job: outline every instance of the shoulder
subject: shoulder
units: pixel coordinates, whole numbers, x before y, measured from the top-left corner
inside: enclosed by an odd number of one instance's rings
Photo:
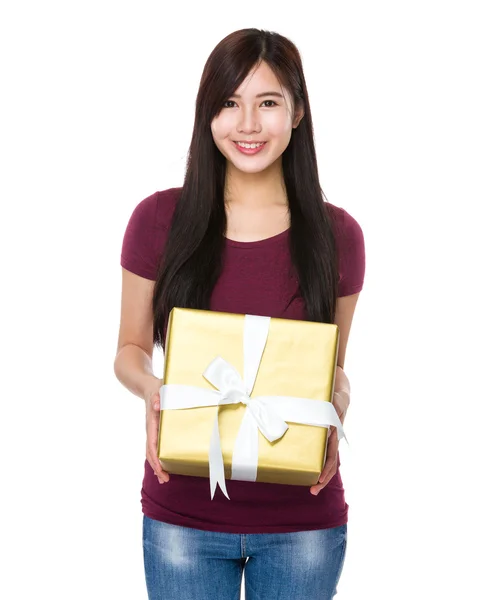
[[[155,281],[159,262],[171,223],[172,217],[181,188],[170,188],[165,190],[156,192],[140,201],[135,207],[128,222],[123,238],[120,263],[122,267],[136,274]]]
[[[173,187],[165,190],[156,192],[155,197],[156,210],[155,215],[155,222],[157,227],[165,229],[169,228],[171,223],[172,217],[182,190],[182,187]]]
[[[169,229],[173,213],[178,199],[182,189],[181,187],[174,187],[153,193],[142,200],[135,206],[131,219],[132,223],[142,228],[146,228]]]
[[[330,203],[326,202],[326,207],[330,216],[333,225],[337,243],[342,247],[349,245],[359,244],[364,243],[364,236],[363,231],[358,221],[347,211],[343,208]]]
[[[364,235],[361,227],[359,223],[349,212],[342,208],[327,202],[327,207],[333,227],[338,256],[339,272],[339,283],[338,296],[344,296],[356,293],[362,290],[365,274],[366,266],[365,243]]]

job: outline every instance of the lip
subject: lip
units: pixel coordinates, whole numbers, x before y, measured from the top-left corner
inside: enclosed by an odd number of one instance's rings
[[[240,147],[237,142],[234,141],[232,142],[235,148],[240,152],[247,155],[252,155],[256,154],[260,152],[264,149],[267,144],[267,142],[263,142],[261,147],[256,148],[248,149]],[[243,142],[246,143],[262,143],[260,142]]]

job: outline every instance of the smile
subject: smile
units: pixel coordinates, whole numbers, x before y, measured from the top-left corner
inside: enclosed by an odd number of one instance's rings
[[[267,142],[264,142],[252,144],[241,142],[233,142],[239,151],[245,154],[255,154],[259,152],[263,149]]]

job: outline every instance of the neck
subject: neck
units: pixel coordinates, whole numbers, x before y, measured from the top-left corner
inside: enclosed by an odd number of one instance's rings
[[[229,206],[234,205],[255,208],[260,208],[279,204],[288,205],[288,201],[282,171],[282,163],[277,161],[262,172],[254,173],[246,173],[236,168],[235,166],[228,162],[226,173],[225,190],[225,204]]]

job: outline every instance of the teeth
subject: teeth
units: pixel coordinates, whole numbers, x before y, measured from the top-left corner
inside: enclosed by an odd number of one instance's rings
[[[251,144],[239,142],[236,142],[239,146],[248,149],[257,148],[264,144],[263,143]]]

